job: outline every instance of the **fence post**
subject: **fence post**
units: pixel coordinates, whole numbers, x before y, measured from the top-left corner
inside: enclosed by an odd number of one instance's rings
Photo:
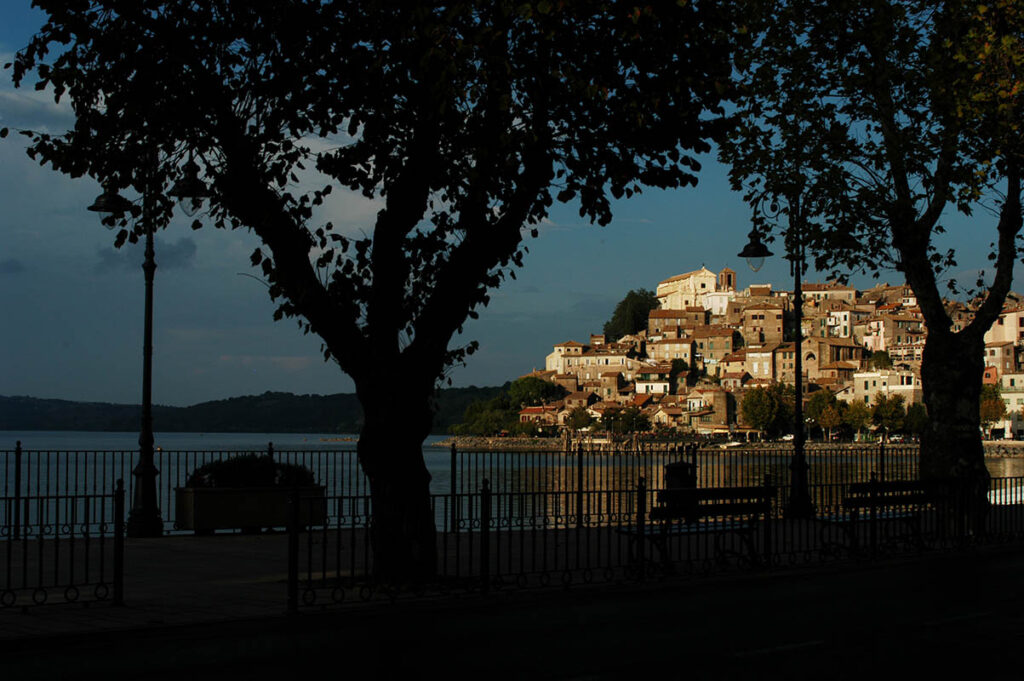
[[[763,478],[763,484],[768,502],[765,511],[764,536],[765,546],[764,550],[766,567],[771,567],[773,550],[772,541],[772,526],[773,522],[772,513],[772,500],[774,496],[774,490],[772,487],[770,474],[766,473]]]
[[[294,614],[298,613],[299,531],[299,487],[294,487],[290,490],[288,505],[288,566],[287,589],[287,614]]]
[[[886,479],[885,443],[883,438],[879,443],[879,470],[878,479],[882,481]]]
[[[124,576],[124,548],[125,526],[125,493],[123,479],[117,479],[114,497],[114,538],[113,561],[113,605],[121,607],[124,603],[123,598]]]
[[[644,577],[646,568],[645,566],[646,558],[646,537],[645,533],[646,515],[646,496],[647,490],[645,477],[641,476],[638,481],[637,498],[636,525],[639,568],[639,577]]]
[[[869,532],[872,559],[875,557],[877,550],[877,522],[878,508],[880,501],[880,493],[878,484],[879,480],[877,473],[872,471],[870,475],[869,488],[870,501]]]
[[[458,499],[456,486],[457,474],[457,445],[453,439],[450,450],[450,497],[451,499],[449,532],[456,531],[458,519],[457,503]]]
[[[17,540],[20,539],[21,511],[21,482],[22,460],[22,445],[20,440],[16,442],[15,458],[14,493],[13,534],[13,539]]]
[[[267,451],[267,456],[271,459],[273,459],[274,455],[274,451],[273,444],[272,442],[268,442]]]
[[[584,502],[583,486],[584,474],[584,451],[582,447],[577,448],[577,465],[576,488],[576,527],[581,530],[584,526],[583,516]]]
[[[481,556],[480,560],[481,578],[481,593],[485,595],[489,594],[490,580],[490,535],[491,513],[491,492],[489,480],[485,477],[482,482],[480,519],[481,529]]]

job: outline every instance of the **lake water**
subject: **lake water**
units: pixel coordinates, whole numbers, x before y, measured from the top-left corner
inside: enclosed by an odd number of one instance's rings
[[[154,446],[165,450],[186,451],[203,450],[226,451],[266,450],[268,442],[272,442],[276,450],[346,450],[355,448],[358,434],[291,433],[196,433],[154,433]],[[138,448],[138,432],[39,431],[0,431],[0,451],[14,448],[16,442],[20,440],[24,450],[79,451],[109,451],[134,450]],[[425,442],[425,447],[444,438],[447,436],[430,436]]]

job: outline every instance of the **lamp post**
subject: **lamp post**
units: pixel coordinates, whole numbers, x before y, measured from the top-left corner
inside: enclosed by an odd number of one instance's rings
[[[126,529],[128,537],[158,537],[163,535],[163,522],[158,504],[156,478],[159,472],[155,465],[152,414],[152,364],[153,284],[156,267],[154,248],[155,190],[152,175],[142,195],[142,222],[145,238],[144,261],[142,266],[145,282],[142,392],[141,419],[139,442],[139,460],[132,472],[134,479],[133,496]],[[171,190],[170,194],[194,209],[188,215],[193,215],[208,195],[206,188],[199,179],[194,161],[190,158],[184,177]],[[132,203],[107,186],[88,209],[105,215],[104,224],[113,229],[116,219],[128,212]],[[156,167],[150,166],[149,170],[152,174]]]
[[[816,509],[810,496],[808,484],[808,466],[805,454],[805,432],[803,412],[802,357],[802,273],[806,266],[803,241],[792,221],[786,235],[788,257],[790,261],[791,273],[794,277],[794,319],[795,323],[794,346],[795,354],[794,369],[795,373],[794,436],[794,451],[790,465],[790,498],[784,510],[785,517],[795,519],[808,519],[816,516]],[[753,271],[758,272],[766,258],[772,254],[761,241],[756,226],[748,235],[749,241],[738,255],[745,258]]]

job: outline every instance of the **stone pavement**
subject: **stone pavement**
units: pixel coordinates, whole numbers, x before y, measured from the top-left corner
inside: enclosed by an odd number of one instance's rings
[[[960,554],[933,554],[887,563],[835,565],[738,576],[597,587],[498,593],[350,607],[285,616],[284,535],[179,537],[131,541],[126,556],[126,607],[50,605],[21,612],[0,611],[0,668],[8,679],[89,678],[96,673],[111,678],[289,678],[318,674],[386,678],[418,676],[585,679],[625,678],[655,672],[670,678],[855,678],[968,673],[989,679],[1020,678],[1024,647],[1024,548],[989,550]]]

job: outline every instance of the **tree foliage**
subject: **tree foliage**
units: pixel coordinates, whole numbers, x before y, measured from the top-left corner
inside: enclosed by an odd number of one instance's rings
[[[659,307],[658,299],[653,291],[642,289],[630,290],[627,294],[616,306],[610,319],[604,324],[603,332],[608,342],[612,342],[626,335],[634,334],[647,328],[649,312]]]
[[[563,386],[532,376],[526,376],[515,380],[509,386],[507,391],[509,402],[513,405],[520,407],[540,405],[558,400],[569,393]]]
[[[871,410],[871,421],[886,435],[899,431],[904,427],[904,421],[906,414],[906,410],[904,406],[905,399],[902,395],[887,395],[880,392],[875,395]]]
[[[906,433],[919,438],[927,425],[927,411],[924,405],[919,402],[915,402],[907,407],[903,428]]]
[[[852,401],[842,414],[843,423],[851,429],[855,435],[861,434],[871,421],[872,413],[871,408],[864,403],[859,401]]]
[[[476,343],[451,347],[456,333],[490,301],[490,292],[522,265],[527,245],[555,201],[573,201],[583,218],[604,225],[611,220],[611,199],[636,194],[645,186],[673,188],[696,184],[697,159],[724,127],[722,102],[730,93],[732,50],[746,33],[737,29],[732,7],[714,3],[675,3],[639,8],[618,2],[412,2],[285,0],[267,4],[228,0],[183,3],[166,0],[98,0],[86,3],[38,0],[48,20],[12,63],[15,84],[32,83],[71,103],[75,127],[63,134],[28,130],[30,156],[72,177],[90,176],[110,189],[147,193],[149,226],[162,229],[172,216],[168,189],[195,166],[212,191],[207,215],[192,226],[251,230],[262,242],[250,258],[267,282],[277,318],[290,317],[323,341],[323,354],[353,378],[366,416],[358,451],[373,493],[374,568],[383,579],[421,578],[433,574],[435,550],[428,479],[419,446],[431,427],[430,398],[438,380],[476,349]],[[342,229],[330,217],[355,196],[375,201],[380,208],[364,224]],[[127,218],[118,221],[117,243],[136,240],[146,227]],[[391,424],[400,410],[406,426],[398,431]]]
[[[605,411],[601,420],[601,427],[610,432],[621,434],[650,431],[651,427],[651,422],[648,416],[638,407],[632,405],[624,408],[610,408]]]
[[[594,419],[585,407],[574,407],[569,413],[566,419],[566,426],[573,430],[581,430],[589,427],[594,423]]]
[[[776,383],[766,387],[757,387],[751,388],[746,391],[740,408],[744,421],[752,427],[765,432],[770,438],[792,429],[794,392],[792,386]]]
[[[827,431],[831,436],[831,430],[841,423],[836,397],[829,390],[819,390],[810,397],[804,410],[805,418],[809,420],[812,425]]]
[[[982,386],[980,404],[980,420],[983,428],[987,430],[992,424],[1004,418],[1007,413],[1006,405],[1003,399],[998,385],[986,384]]]

